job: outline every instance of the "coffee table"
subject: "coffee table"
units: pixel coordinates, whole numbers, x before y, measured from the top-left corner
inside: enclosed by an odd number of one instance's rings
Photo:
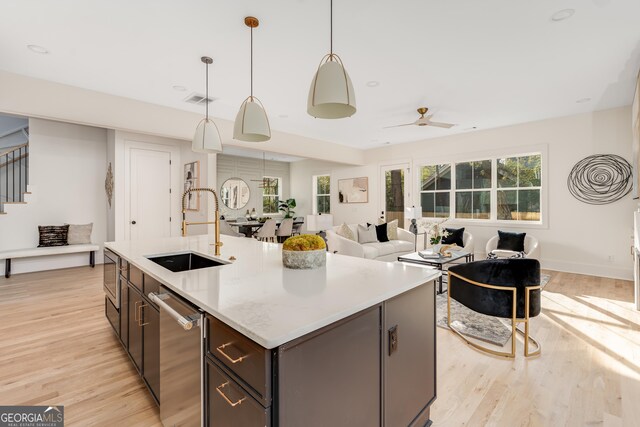
[[[466,263],[474,260],[474,254],[466,251],[451,251],[452,255],[449,257],[429,258],[430,259],[423,258],[416,252],[411,253],[397,257],[399,262],[405,262],[429,266],[434,267],[443,272],[445,271],[444,266],[452,262],[464,258]],[[443,294],[443,273],[439,278],[438,294]]]

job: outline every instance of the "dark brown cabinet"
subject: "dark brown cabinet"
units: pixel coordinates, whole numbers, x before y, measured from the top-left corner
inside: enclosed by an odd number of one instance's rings
[[[129,288],[127,284],[127,280],[121,276],[120,281],[120,338],[123,345],[128,350],[129,323]]]
[[[143,331],[143,376],[147,384],[157,400],[159,400],[160,374],[159,343],[159,310],[153,306],[145,299],[142,304],[141,313],[141,319]]]
[[[129,316],[128,323],[128,352],[138,371],[142,372],[143,362],[142,356],[143,346],[142,328],[140,318],[140,306],[142,305],[143,301],[141,294],[137,290],[137,289],[129,284],[128,307]]]
[[[267,350],[212,316],[207,315],[205,412],[208,426],[217,427],[242,425],[246,427],[276,425],[281,427],[346,426],[424,426],[430,424],[430,406],[436,398],[435,282],[430,282],[271,350]]]

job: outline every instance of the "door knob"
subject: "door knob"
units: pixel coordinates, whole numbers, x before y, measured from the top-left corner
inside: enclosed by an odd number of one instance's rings
[[[136,221],[134,220],[130,222],[132,223],[130,224],[135,225],[136,223]]]

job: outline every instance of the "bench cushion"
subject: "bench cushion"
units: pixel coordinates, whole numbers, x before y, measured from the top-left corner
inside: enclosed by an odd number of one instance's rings
[[[99,245],[80,244],[78,245],[56,246],[46,247],[29,248],[5,251],[0,252],[0,259],[6,259],[21,258],[42,256],[51,255],[65,254],[97,251],[101,250]]]

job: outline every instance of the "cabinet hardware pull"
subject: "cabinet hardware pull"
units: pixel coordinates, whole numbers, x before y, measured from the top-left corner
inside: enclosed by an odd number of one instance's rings
[[[143,323],[143,312],[142,310],[146,307],[148,307],[148,305],[141,301],[139,307],[138,305],[139,315],[139,326],[141,326],[141,327],[149,324],[149,322],[147,322]]]
[[[235,364],[240,362],[246,358],[248,357],[248,355],[244,355],[238,358],[234,359],[224,352],[223,349],[232,344],[233,343],[226,343],[216,348],[216,350],[232,363]]]
[[[234,407],[242,403],[246,398],[246,396],[235,402],[232,402],[225,394],[222,390],[222,388],[229,385],[228,381],[224,383],[215,388],[219,394],[220,394],[231,407]]]
[[[139,325],[138,313],[138,305],[140,302],[141,301],[136,301],[134,304],[134,319],[136,322],[137,320]]]

